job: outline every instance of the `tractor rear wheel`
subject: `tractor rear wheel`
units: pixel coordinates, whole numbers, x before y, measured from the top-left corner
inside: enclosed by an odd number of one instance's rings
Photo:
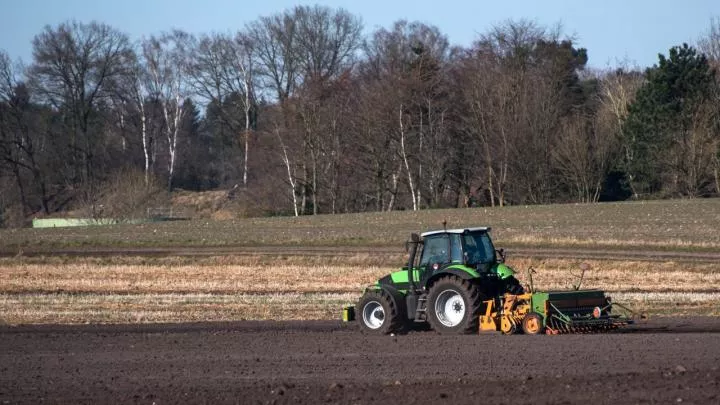
[[[403,315],[390,295],[382,290],[368,290],[360,299],[356,308],[359,310],[358,319],[362,329],[366,332],[377,334],[387,334],[402,331],[404,323]]]
[[[454,334],[477,333],[479,329],[479,317],[481,313],[483,298],[478,286],[468,281],[455,276],[445,276],[436,282],[430,289],[428,296],[427,319],[434,330],[442,334]]]

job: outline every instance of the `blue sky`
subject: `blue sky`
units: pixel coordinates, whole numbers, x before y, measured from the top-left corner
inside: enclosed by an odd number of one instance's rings
[[[21,58],[28,64],[32,56],[31,40],[46,24],[53,25],[71,19],[87,22],[98,20],[128,33],[133,40],[177,27],[192,33],[235,31],[260,16],[268,15],[299,4],[318,4],[344,8],[362,18],[367,32],[379,27],[388,27],[394,21],[400,19],[416,20],[438,26],[452,44],[468,46],[481,33],[508,19],[528,18],[544,26],[562,22],[565,34],[574,36],[578,45],[588,49],[590,66],[600,68],[617,65],[618,61],[626,60],[632,65],[644,67],[657,63],[657,53],[666,53],[670,47],[685,42],[693,44],[709,29],[711,17],[720,17],[720,0],[592,0],[537,0],[505,1],[470,0],[464,1],[444,0],[338,0],[332,1],[240,0],[0,0],[0,48],[8,52],[13,59]]]

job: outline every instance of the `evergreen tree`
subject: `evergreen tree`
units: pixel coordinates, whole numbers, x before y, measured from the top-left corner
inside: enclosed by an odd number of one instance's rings
[[[635,101],[630,105],[628,117],[623,126],[625,149],[625,167],[629,181],[636,194],[678,194],[687,195],[688,191],[682,184],[682,176],[688,168],[687,154],[693,143],[693,120],[701,106],[707,101],[713,82],[713,73],[705,56],[686,44],[669,49],[669,58],[659,53],[659,64],[647,69],[645,82],[638,91]]]

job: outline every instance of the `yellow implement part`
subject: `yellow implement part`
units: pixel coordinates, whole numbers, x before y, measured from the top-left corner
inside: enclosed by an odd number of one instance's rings
[[[503,316],[501,319],[501,330],[503,334],[512,334],[516,332],[517,328],[515,323],[512,317],[507,316]]]
[[[498,328],[495,319],[497,314],[492,312],[494,303],[494,300],[489,300],[485,301],[486,306],[486,310],[485,314],[480,316],[480,332],[494,332],[498,330]]]
[[[512,312],[515,307],[515,305],[517,301],[517,295],[513,295],[507,294],[504,297],[503,310],[501,311],[505,314],[508,314]]]
[[[494,319],[491,317],[481,316],[480,319],[480,332],[496,332],[497,330],[497,326]]]
[[[500,331],[506,334],[511,334],[515,333],[521,329],[523,319],[530,311],[530,305],[531,293],[521,294],[522,295],[505,294],[502,300],[502,304],[497,306],[499,310],[495,310],[496,305],[494,300],[483,301],[486,305],[485,314],[480,316],[480,332],[496,331]]]

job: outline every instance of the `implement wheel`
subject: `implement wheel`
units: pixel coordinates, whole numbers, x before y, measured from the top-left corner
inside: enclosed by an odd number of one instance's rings
[[[522,324],[522,329],[524,333],[530,335],[534,335],[542,333],[544,328],[542,318],[538,313],[532,312],[526,315],[523,319]]]
[[[483,298],[477,286],[466,280],[453,276],[446,276],[437,281],[431,288],[428,295],[427,319],[434,330],[442,334],[456,334],[477,333],[479,326],[479,319],[482,307]]]
[[[369,290],[360,299],[356,308],[359,310],[357,317],[363,331],[375,334],[387,334],[401,331],[404,325],[403,318],[403,314],[398,310],[392,297],[383,290]]]

